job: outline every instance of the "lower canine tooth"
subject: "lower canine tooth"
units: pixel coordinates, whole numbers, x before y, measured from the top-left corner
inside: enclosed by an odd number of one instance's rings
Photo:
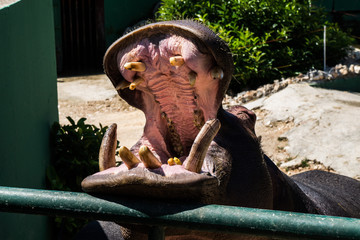
[[[201,170],[203,162],[210,144],[216,135],[219,130],[221,126],[220,121],[217,119],[211,119],[206,122],[196,137],[190,151],[185,168],[186,169],[193,172],[199,173]]]
[[[170,59],[169,60],[171,65],[174,66],[182,66],[184,63],[184,58],[181,56],[173,56],[175,57],[170,57]]]
[[[102,171],[112,167],[116,167],[115,153],[117,145],[117,136],[116,132],[117,126],[115,123],[109,127],[105,133],[101,143],[101,145],[99,153],[99,170]]]
[[[143,146],[140,147],[139,151],[139,155],[141,160],[146,168],[154,169],[157,168],[161,167],[161,163],[160,162],[153,154],[148,147],[143,145]]]
[[[122,146],[119,150],[119,154],[121,158],[125,164],[128,168],[129,169],[131,169],[135,167],[140,161],[129,149],[124,146]]]
[[[188,74],[190,86],[194,86],[196,81],[197,74],[194,72],[192,71]]]
[[[211,69],[211,75],[213,79],[222,79],[224,75],[224,73],[222,69],[218,66],[215,66],[215,67]]]
[[[137,78],[129,85],[129,89],[132,90],[133,90],[144,81],[144,79],[140,77],[138,78]]]
[[[146,67],[144,63],[142,62],[128,62],[124,64],[124,68],[128,70],[133,71],[142,72],[146,70]]]

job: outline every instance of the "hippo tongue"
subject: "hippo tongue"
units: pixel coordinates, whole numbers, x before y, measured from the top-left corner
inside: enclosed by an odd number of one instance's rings
[[[213,140],[220,128],[220,123],[218,119],[213,119],[206,122],[195,139],[192,145],[191,150],[189,155],[184,163],[185,169],[192,172],[199,173],[201,172],[202,165],[209,146]],[[115,167],[116,163],[115,160],[116,132],[117,127],[116,124],[112,124],[105,133],[99,153],[99,165],[100,171]],[[137,166],[140,162],[133,153],[124,147],[122,147],[119,152],[121,157],[128,169],[131,169]],[[145,151],[150,151],[144,145],[140,151],[141,159],[145,167],[153,169],[161,168],[160,160],[156,159],[156,157],[144,157],[152,153],[142,153]],[[173,175],[174,169],[164,168],[161,174],[166,176]]]

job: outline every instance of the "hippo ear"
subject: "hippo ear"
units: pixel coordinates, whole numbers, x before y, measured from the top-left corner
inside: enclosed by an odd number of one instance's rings
[[[243,126],[248,129],[255,134],[255,130],[256,116],[254,112],[242,106],[235,106],[227,110],[229,112],[238,117],[238,118]]]

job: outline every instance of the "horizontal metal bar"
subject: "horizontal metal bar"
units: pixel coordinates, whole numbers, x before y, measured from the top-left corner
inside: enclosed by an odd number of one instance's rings
[[[169,226],[210,231],[220,231],[291,238],[321,239],[360,239],[360,219],[338,217],[267,210],[227,206],[213,205],[180,204],[140,199],[135,199],[106,196],[94,196],[83,193],[4,187],[0,187],[0,211],[62,216],[114,221],[122,223],[138,223],[151,226]]]

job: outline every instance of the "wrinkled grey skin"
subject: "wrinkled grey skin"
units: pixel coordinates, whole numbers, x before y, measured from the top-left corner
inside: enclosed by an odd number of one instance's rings
[[[221,127],[210,147],[204,164],[208,164],[213,171],[211,175],[210,184],[196,188],[196,193],[189,191],[188,195],[167,189],[160,189],[164,193],[161,198],[166,199],[171,197],[178,198],[187,198],[192,201],[209,204],[218,204],[280,210],[329,215],[360,218],[360,182],[350,178],[331,173],[320,171],[310,171],[289,177],[280,171],[267,156],[263,154],[258,139],[255,134],[254,127],[256,116],[250,111],[241,107],[235,107],[227,112],[221,108],[221,101],[230,81],[233,67],[230,51],[223,41],[208,29],[200,24],[190,21],[173,21],[146,26],[139,29],[145,29],[148,35],[155,27],[169,31],[180,32],[186,37],[196,37],[213,55],[216,61],[224,70],[224,79],[220,82],[217,96],[219,104],[217,117],[221,123]],[[89,232],[103,232],[95,239],[116,239],[121,233],[125,238],[136,239],[146,239],[146,235],[133,230],[124,229],[114,223],[96,222],[86,228],[78,235],[78,239],[90,239],[94,234]],[[190,239],[252,239],[240,236],[217,234],[209,234],[172,230],[166,239]],[[123,79],[117,68],[109,63],[116,60],[110,54],[117,54],[116,43],[105,58],[104,63],[105,70],[115,87]],[[119,95],[132,105],[142,110],[140,92],[126,90],[119,90]],[[144,197],[155,197],[144,190]],[[141,196],[143,190],[135,191],[135,196]],[[128,192],[131,186],[126,186],[124,193]],[[136,29],[135,37],[141,36]],[[215,178],[216,188],[211,183]],[[149,187],[154,189],[155,185]],[[122,191],[120,186],[118,191]]]

